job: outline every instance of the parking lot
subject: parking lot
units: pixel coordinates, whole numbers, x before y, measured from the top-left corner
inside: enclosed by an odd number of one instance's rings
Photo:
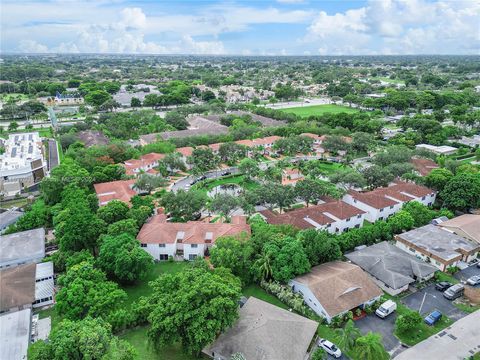
[[[454,321],[456,321],[468,314],[464,312],[453,305],[452,301],[444,298],[443,293],[435,289],[435,285],[433,284],[402,299],[401,302],[413,310],[417,310],[422,315],[427,315],[435,310],[439,310],[443,315],[447,316]]]
[[[475,265],[474,265],[467,268],[456,273],[454,276],[456,278],[460,281],[464,283],[467,279],[475,275],[480,275],[480,268],[479,268]],[[475,286],[476,288],[480,288],[480,284]]]
[[[384,319],[380,318],[374,314],[367,315],[367,316],[355,322],[356,326],[361,330],[362,334],[366,334],[369,332],[376,332],[381,334],[383,339],[383,343],[387,351],[390,351],[397,347],[400,343],[398,339],[394,336],[395,322],[397,315],[396,311],[392,314],[391,314]]]

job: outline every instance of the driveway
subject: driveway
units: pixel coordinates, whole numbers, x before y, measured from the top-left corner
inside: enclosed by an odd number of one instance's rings
[[[454,321],[456,321],[468,315],[453,305],[452,301],[445,298],[441,292],[436,290],[434,283],[417,292],[402,299],[401,302],[413,310],[419,311],[421,315],[425,316],[435,310],[439,310],[440,312]]]
[[[381,334],[383,343],[386,350],[390,351],[394,349],[400,345],[399,340],[395,337],[394,332],[395,326],[395,322],[397,315],[396,311],[392,314],[391,314],[384,319],[380,318],[374,314],[370,314],[363,318],[359,320],[355,321],[355,325],[359,328],[362,334],[366,334],[369,332],[376,332]]]

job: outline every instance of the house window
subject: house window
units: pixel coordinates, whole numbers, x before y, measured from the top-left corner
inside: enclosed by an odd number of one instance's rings
[[[425,196],[424,197],[423,195],[422,200],[425,200]]]
[[[166,260],[164,261],[168,260],[169,257],[168,254],[160,254],[159,256],[159,260],[163,260],[161,261]]]
[[[383,220],[383,217],[380,217],[379,220]]]
[[[346,221],[347,222],[349,222],[351,218],[347,218]]]
[[[159,244],[160,249],[161,248],[165,248],[166,245],[164,244]]]
[[[354,228],[360,228],[360,224],[358,224],[354,226],[356,227]]]
[[[362,215],[360,214],[356,216],[358,217],[356,218],[360,219]]]
[[[143,248],[147,247],[147,244],[142,243],[141,246]]]
[[[326,226],[327,228],[331,227],[331,224],[329,224]]]
[[[191,248],[197,248],[198,246],[198,244],[191,244]]]
[[[380,209],[380,212],[383,212],[384,210],[384,208]]]
[[[197,256],[196,254],[189,254],[189,260],[194,260],[198,257]]]
[[[415,253],[415,249],[414,249],[410,247],[409,250],[414,253]]]
[[[394,208],[393,204],[391,207],[390,205],[390,209],[393,209]]]

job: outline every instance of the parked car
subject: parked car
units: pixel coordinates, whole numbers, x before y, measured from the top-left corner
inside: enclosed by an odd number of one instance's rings
[[[388,316],[388,315],[392,313],[397,309],[397,303],[391,300],[388,300],[382,304],[375,312],[376,315],[383,319],[384,318]]]
[[[461,284],[456,284],[447,289],[443,294],[444,297],[450,300],[453,300],[459,297],[463,296],[464,290],[464,286]]]
[[[196,177],[196,182],[202,181],[208,178],[204,175],[201,176],[197,178]]]
[[[436,283],[435,288],[437,290],[443,292],[445,291],[453,285],[452,283],[445,281],[441,281],[443,282]]]
[[[341,351],[336,345],[329,341],[325,339],[320,339],[318,342],[318,346],[325,350],[328,354],[333,356],[336,358],[340,358],[342,355]]]
[[[232,174],[231,171],[226,171],[222,173],[221,172],[221,176],[227,176]]]
[[[424,322],[428,325],[432,326],[441,319],[442,315],[441,311],[435,310],[431,313],[426,317],[425,316]]]
[[[466,280],[467,284],[474,286],[480,284],[480,275],[477,275],[473,276]]]
[[[477,263],[477,268],[480,268],[480,262]]]

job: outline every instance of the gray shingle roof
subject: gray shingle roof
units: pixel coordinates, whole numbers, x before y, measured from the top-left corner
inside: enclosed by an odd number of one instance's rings
[[[229,329],[218,337],[215,342],[202,351],[209,356],[215,355],[215,359],[220,358],[229,359],[233,353],[241,352],[247,360],[303,360],[318,326],[316,322],[285,310],[251,296],[244,306],[240,309],[239,320]]]
[[[345,255],[351,261],[359,266],[364,270],[393,289],[398,289],[406,285],[415,281],[414,277],[418,277],[422,278],[434,273],[437,269],[433,266],[422,261],[393,245],[386,242],[382,242]]]

